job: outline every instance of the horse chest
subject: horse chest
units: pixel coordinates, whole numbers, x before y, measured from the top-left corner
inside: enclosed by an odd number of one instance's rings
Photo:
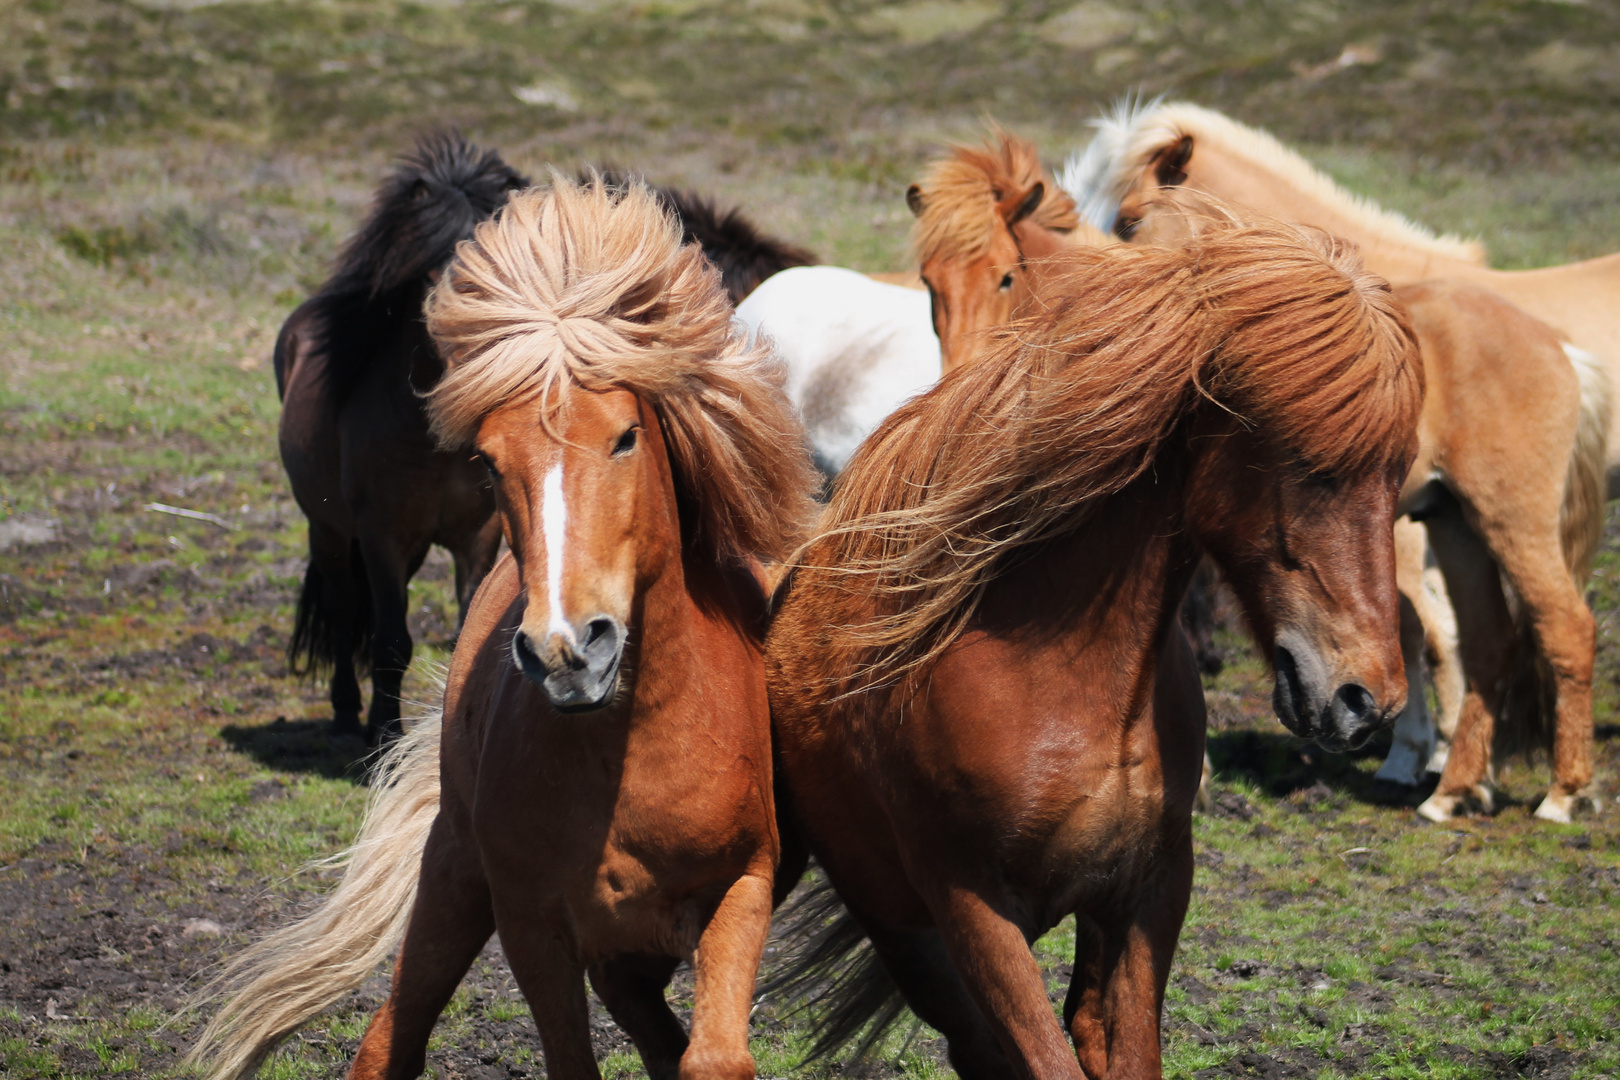
[[[756,753],[694,754],[678,740],[639,738],[605,724],[592,731],[574,717],[562,717],[550,733],[509,740],[493,737],[483,756],[473,817],[486,872],[498,909],[524,919],[564,917],[583,958],[633,951],[681,955],[689,953],[725,891],[745,872],[775,858],[768,799],[761,789],[769,750],[761,738]]]

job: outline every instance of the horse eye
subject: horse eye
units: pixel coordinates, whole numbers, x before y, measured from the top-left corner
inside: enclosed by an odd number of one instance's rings
[[[628,453],[634,449],[637,443],[638,426],[632,426],[623,433],[617,441],[612,451],[612,456],[620,456]]]
[[[1002,279],[999,286],[999,290],[1005,292],[1011,289],[1013,282],[1013,276],[1010,271]]]
[[[479,461],[486,469],[493,479],[499,480],[501,475],[490,457],[481,451],[477,451],[473,455],[475,460]]]

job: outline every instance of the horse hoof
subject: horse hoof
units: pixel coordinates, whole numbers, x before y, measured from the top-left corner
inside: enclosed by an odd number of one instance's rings
[[[1483,783],[1476,785],[1470,789],[1470,794],[1479,811],[1487,816],[1495,814],[1494,790],[1488,785]]]
[[[1570,794],[1553,787],[1534,812],[1535,818],[1558,823],[1570,823],[1576,810],[1588,806],[1595,812],[1601,812],[1602,806],[1599,799],[1585,791]]]
[[[1462,800],[1459,796],[1441,794],[1437,792],[1431,796],[1417,808],[1418,815],[1432,822],[1445,823],[1454,816]]]

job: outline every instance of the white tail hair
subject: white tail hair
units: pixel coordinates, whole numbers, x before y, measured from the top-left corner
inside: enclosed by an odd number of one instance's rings
[[[1576,584],[1583,592],[1597,550],[1601,543],[1606,508],[1607,484],[1607,437],[1611,421],[1612,389],[1607,367],[1591,353],[1566,343],[1562,347],[1574,368],[1580,389],[1580,406],[1575,445],[1571,453],[1560,522],[1565,558]]]
[[[310,914],[261,940],[236,957],[203,991],[193,1007],[228,997],[187,1056],[186,1065],[200,1068],[210,1080],[235,1080],[253,1075],[284,1037],[360,985],[390,956],[404,935],[416,895],[425,845],[440,804],[440,736],[443,712],[435,710],[412,725],[383,756],[374,773],[371,793],[357,840],[343,853],[315,864],[317,868],[346,867],[341,882]]]

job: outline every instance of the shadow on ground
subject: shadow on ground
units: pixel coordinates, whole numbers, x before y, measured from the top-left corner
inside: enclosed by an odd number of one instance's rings
[[[314,775],[335,780],[348,779],[360,784],[366,781],[376,752],[358,737],[334,735],[330,720],[289,721],[284,717],[278,717],[269,723],[255,726],[230,725],[221,729],[220,736],[232,749],[273,770]]]

